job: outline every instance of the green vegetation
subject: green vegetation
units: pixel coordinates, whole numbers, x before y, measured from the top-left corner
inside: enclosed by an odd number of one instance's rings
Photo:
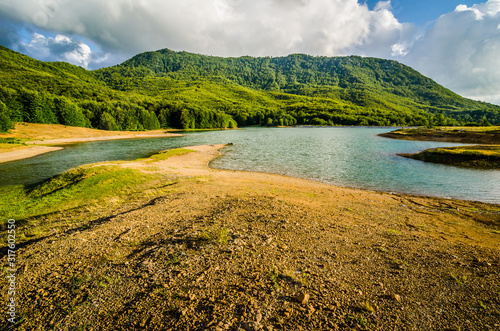
[[[14,122],[48,123],[97,128],[108,130],[146,130],[162,128],[197,129],[232,128],[239,126],[340,125],[411,126],[500,124],[500,106],[465,99],[444,88],[410,68],[394,61],[353,56],[347,57],[315,57],[298,54],[275,58],[255,58],[251,57],[223,58],[163,50],[140,54],[120,65],[91,72],[66,63],[43,63],[0,46],[0,131],[8,131]]]
[[[174,150],[169,150],[161,152],[150,157],[151,158],[157,161],[164,160],[174,156],[179,156],[195,152],[193,150],[185,149],[172,149]]]
[[[77,168],[30,187],[20,186],[12,186],[0,187],[0,193],[3,197],[0,201],[0,215],[6,215],[17,220],[24,220],[28,218],[89,205],[97,201],[104,203],[127,196],[133,190],[150,181],[155,179],[155,175],[147,175],[137,170],[108,166],[94,166],[90,165]]]
[[[500,145],[481,145],[477,146],[466,146],[430,149],[416,154],[402,155],[415,159],[428,162],[439,163],[457,166],[466,167],[481,168],[500,169]]]
[[[16,138],[0,138],[0,151],[7,151],[19,148],[21,146],[26,146],[26,144],[20,140]]]
[[[450,127],[440,126],[442,127],[424,128],[426,127],[412,128],[403,128],[392,131],[391,134],[397,134],[403,136],[409,137],[428,136],[436,137],[455,136],[465,135],[466,134],[471,135],[475,138],[481,135],[486,136],[490,136],[495,137],[496,135],[500,135],[500,126],[483,126],[477,127],[473,126],[469,127]]]
[[[223,245],[227,244],[229,236],[228,230],[224,227],[213,227],[205,229],[203,232],[197,234],[195,238],[196,242],[203,244],[214,244]]]

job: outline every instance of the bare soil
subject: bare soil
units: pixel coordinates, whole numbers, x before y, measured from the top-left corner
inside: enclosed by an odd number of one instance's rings
[[[215,170],[207,166],[223,146],[191,147],[195,152],[156,162],[145,160],[123,163],[119,165],[164,174],[166,183],[161,188],[145,192],[126,204],[103,211],[98,207],[43,216],[39,221],[60,220],[73,225],[65,229],[55,229],[44,237],[21,244],[17,252],[17,314],[25,320],[17,326],[22,330],[392,330],[500,330],[500,206],[483,203],[383,193],[344,188],[282,176],[259,173]],[[2,300],[7,300],[7,290],[1,292]],[[4,265],[7,259],[6,250],[2,250]],[[2,287],[7,288],[6,278],[2,278]]]

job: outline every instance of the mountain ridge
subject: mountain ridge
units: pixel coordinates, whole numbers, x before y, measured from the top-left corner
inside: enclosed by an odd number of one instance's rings
[[[303,124],[312,125],[371,125],[375,126],[434,125],[476,125],[481,122],[500,124],[500,106],[463,98],[407,66],[396,61],[355,56],[339,57],[312,56],[304,54],[294,54],[284,57],[240,57],[228,58],[173,51],[166,49],[138,54],[119,65],[92,71],[63,62],[42,62],[0,46],[0,129],[8,128],[10,122],[20,121],[84,126],[112,130],[145,130],[171,127],[184,129],[205,128],[223,128],[252,125],[264,125],[273,126]]]

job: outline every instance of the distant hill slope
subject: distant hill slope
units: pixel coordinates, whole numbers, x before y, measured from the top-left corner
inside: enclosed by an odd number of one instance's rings
[[[226,85],[231,84],[266,92],[275,99],[292,99],[297,102],[303,102],[309,110],[317,108],[318,101],[328,113],[315,113],[318,118],[338,124],[353,124],[342,120],[339,116],[328,116],[337,114],[340,108],[348,109],[347,113],[363,113],[368,124],[375,125],[397,124],[401,125],[412,124],[410,118],[423,113],[441,114],[453,118],[460,123],[480,122],[485,116],[492,123],[500,123],[500,106],[493,105],[464,98],[443,87],[409,67],[395,61],[354,56],[344,57],[316,57],[300,54],[273,58],[269,57],[261,58],[248,57],[228,58],[201,55],[164,49],[159,51],[142,53],[118,66],[97,71],[98,76],[116,88],[124,87],[123,77],[127,77],[129,83],[139,77],[155,77],[157,84],[162,79],[170,78],[177,81],[202,81]],[[371,112],[384,112],[385,122],[367,114]],[[295,98],[289,95],[312,97],[316,99]],[[392,111],[400,112],[400,116],[388,113]],[[351,121],[360,124],[361,120],[357,118]],[[438,124],[457,124],[450,121]],[[122,80],[112,79],[113,74]],[[434,121],[443,121],[441,116]]]
[[[315,57],[298,54],[276,58],[224,58],[164,50],[142,53],[119,65],[92,72],[66,63],[44,63],[0,46],[0,130],[5,130],[13,120],[40,123],[56,123],[113,130],[139,130],[163,127],[186,128],[220,128],[251,125],[292,125],[296,124],[321,125],[463,125],[489,121],[493,124],[500,124],[500,107],[463,98],[408,67],[394,61],[371,58],[352,57]]]

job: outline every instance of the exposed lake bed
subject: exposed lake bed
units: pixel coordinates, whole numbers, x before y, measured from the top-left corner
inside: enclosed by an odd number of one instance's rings
[[[365,328],[384,330],[396,328],[481,330],[487,325],[497,328],[500,318],[500,305],[496,291],[500,285],[497,269],[500,264],[500,211],[497,205],[446,199],[417,197],[345,188],[284,176],[253,172],[220,170],[207,167],[207,163],[220,155],[221,145],[209,146],[187,146],[183,150],[136,161],[90,165],[69,175],[30,187],[28,194],[40,196],[39,201],[26,205],[35,215],[19,218],[18,300],[23,303],[17,313],[29,317],[19,326],[29,329],[34,327],[68,329],[90,325],[94,328],[115,330],[136,328],[174,330],[209,328],[268,330]],[[14,205],[27,198],[21,193],[9,203],[14,211],[22,210]],[[36,216],[38,208],[44,205],[53,208],[53,212]],[[104,196],[99,196],[106,187],[114,187]],[[133,181],[119,189],[124,179]]]

